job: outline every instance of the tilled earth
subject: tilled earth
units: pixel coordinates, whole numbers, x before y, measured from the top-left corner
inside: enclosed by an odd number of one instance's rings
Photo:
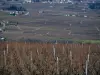
[[[83,40],[87,39],[88,40],[99,40],[100,38],[100,15],[95,11],[88,9],[85,11],[81,10],[83,7],[80,9],[76,9],[78,8],[71,10],[73,9],[64,9],[64,7],[68,5],[64,4],[48,4],[38,3],[35,3],[31,4],[26,4],[24,5],[28,10],[30,14],[28,15],[24,15],[12,16],[4,17],[2,16],[5,20],[18,22],[18,24],[17,26],[13,25],[6,26],[6,30],[1,34],[0,35],[5,37],[9,39],[18,40],[23,38],[28,39],[36,39],[45,40],[60,39],[64,39],[62,40],[68,39],[79,40],[77,39]]]

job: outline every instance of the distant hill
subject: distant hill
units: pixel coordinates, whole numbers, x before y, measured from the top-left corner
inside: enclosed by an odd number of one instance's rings
[[[70,1],[77,2],[100,2],[100,0],[0,0],[0,2],[13,2],[11,1],[15,2],[13,1],[18,2],[22,2],[20,3],[27,2],[39,2],[50,1],[50,2],[54,1],[54,2],[58,1],[62,1],[66,2]]]

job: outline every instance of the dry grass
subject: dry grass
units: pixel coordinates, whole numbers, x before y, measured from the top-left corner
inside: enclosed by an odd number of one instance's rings
[[[86,67],[85,68],[86,62],[86,60],[89,60],[88,64],[87,71],[87,75],[100,75],[100,49],[100,45],[94,44],[60,44],[59,42],[59,44],[35,43],[16,42],[12,42],[6,43],[8,42],[2,42],[4,43],[0,43],[0,75],[85,75]],[[89,59],[88,58],[88,53],[89,55]]]

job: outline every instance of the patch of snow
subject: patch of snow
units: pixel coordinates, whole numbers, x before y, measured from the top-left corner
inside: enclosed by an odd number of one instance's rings
[[[73,17],[77,15],[72,15]]]
[[[6,38],[1,37],[0,39],[3,40]]]
[[[87,16],[88,15],[84,15],[85,19]]]
[[[29,15],[29,12],[28,12],[24,15]]]

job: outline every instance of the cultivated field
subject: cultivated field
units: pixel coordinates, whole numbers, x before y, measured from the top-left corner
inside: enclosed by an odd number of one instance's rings
[[[13,23],[12,25],[10,24],[7,26],[6,27],[5,31],[1,34],[0,35],[5,37],[10,40],[28,39],[32,39],[49,40],[64,40],[68,39],[79,40],[99,40],[100,38],[100,16],[97,10],[93,11],[94,10],[87,9],[87,6],[83,7],[85,6],[81,4],[79,5],[61,4],[52,4],[35,3],[31,4],[25,4],[22,6],[26,7],[30,14],[28,15],[23,15],[13,16],[6,14],[6,17],[5,15],[0,16],[0,20],[1,19],[8,21],[18,22],[17,26],[16,27]],[[86,10],[83,10],[83,8],[86,8]]]
[[[0,75],[100,75],[100,45],[94,44],[62,44],[58,43],[60,44],[41,43],[32,43],[26,42],[28,43],[16,42],[2,42],[4,43],[0,43]]]

